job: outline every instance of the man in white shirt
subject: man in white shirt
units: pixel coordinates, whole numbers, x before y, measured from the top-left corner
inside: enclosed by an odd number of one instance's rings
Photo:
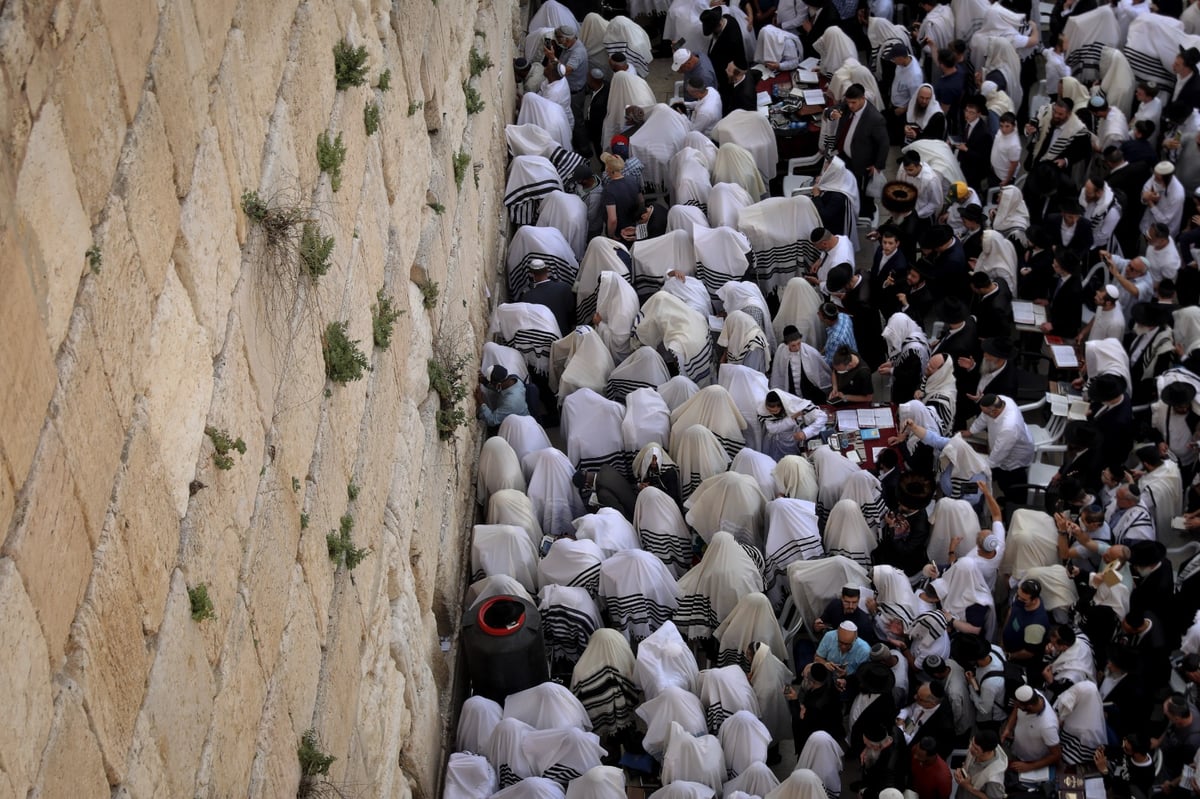
[[[811,233],[810,240],[818,250],[823,254],[809,266],[810,274],[814,269],[817,283],[824,283],[829,272],[833,267],[843,263],[855,264],[855,256],[852,244],[846,236],[833,234],[822,227],[816,227]]]
[[[1003,395],[986,394],[979,400],[980,414],[963,435],[975,435],[986,431],[989,445],[988,460],[992,473],[994,483],[1004,491],[1007,497],[1010,486],[1027,483],[1028,466],[1033,462],[1035,451],[1031,434],[1015,401]]]
[[[1062,756],[1058,718],[1043,695],[1026,685],[1018,688],[1015,694],[1016,711],[1007,723],[1001,736],[1002,740],[1012,738],[1009,768],[1017,772],[1019,778],[1025,774],[1058,765]],[[1036,781],[1044,781],[1044,777]]]
[[[710,135],[712,130],[722,117],[723,108],[720,96],[716,89],[705,86],[701,78],[693,76],[687,80],[686,91],[690,100],[684,103],[690,110],[692,130],[699,132],[706,136]]]
[[[892,42],[884,51],[883,58],[892,61],[896,67],[895,77],[891,89],[891,104],[893,108],[893,115],[899,120],[904,120],[908,105],[912,102],[920,86],[925,82],[921,67],[905,44],[901,42]],[[902,130],[902,125],[895,124],[888,127],[893,131]],[[893,142],[897,141],[893,135]]]
[[[1126,323],[1119,301],[1120,292],[1116,285],[1108,284],[1099,289],[1095,294],[1096,312],[1091,321],[1088,322],[1076,337],[1076,344],[1080,345],[1085,341],[1097,341],[1107,338],[1114,338],[1120,341],[1124,338]]]
[[[1132,309],[1137,303],[1149,302],[1154,299],[1154,283],[1149,274],[1145,258],[1137,257],[1129,260],[1113,254],[1101,249],[1100,256],[1107,266],[1114,285],[1119,288],[1118,300],[1123,312],[1132,315]]]
[[[897,179],[916,187],[918,194],[917,203],[915,211],[918,217],[932,224],[942,207],[944,200],[944,188],[940,177],[932,169],[922,164],[920,154],[914,151],[904,152],[900,160],[902,167]]]
[[[1154,168],[1153,173],[1143,186],[1142,193],[1142,201],[1146,208],[1142,218],[1140,228],[1142,233],[1146,233],[1155,221],[1167,226],[1169,236],[1177,235],[1181,226],[1185,194],[1182,183],[1175,177],[1175,166],[1169,161],[1160,161]]]
[[[1181,261],[1178,248],[1173,239],[1166,224],[1156,222],[1150,225],[1146,232],[1147,244],[1145,259],[1148,273],[1155,286],[1164,279],[1175,280],[1181,267]]]

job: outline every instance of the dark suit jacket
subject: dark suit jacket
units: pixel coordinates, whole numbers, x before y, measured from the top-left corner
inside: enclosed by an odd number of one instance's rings
[[[967,182],[971,187],[979,191],[983,181],[991,174],[990,157],[994,139],[989,129],[986,118],[981,118],[975,126],[971,134],[966,139],[967,151],[957,151],[957,157]]]
[[[908,305],[904,312],[924,329],[937,299],[927,283],[919,288],[914,289],[905,285],[904,292]]]
[[[1100,433],[1102,437],[1098,445],[1104,465],[1122,463],[1127,457],[1133,446],[1135,435],[1133,420],[1131,397],[1126,393],[1121,403],[1100,414],[1101,403],[1091,403],[1091,421]]]
[[[872,266],[869,278],[871,294],[875,306],[886,318],[899,309],[895,296],[900,286],[904,285],[905,275],[909,263],[903,249],[898,249],[896,253],[881,270],[880,264],[882,257],[882,249],[877,247],[873,257]],[[889,288],[883,285],[890,274],[894,282]]]
[[[1072,477],[1080,482],[1085,489],[1093,493],[1098,490],[1101,482],[1101,472],[1106,465],[1103,460],[1103,451],[1098,447],[1092,446],[1068,457],[1058,471],[1060,478]]]
[[[952,709],[948,700],[943,699],[935,712],[920,725],[913,737],[914,742],[926,736],[933,736],[938,743],[937,748],[938,754],[944,758],[948,758],[955,747],[956,735],[954,718]]]
[[[850,145],[853,155],[848,155],[843,152],[839,153],[851,173],[859,177],[860,181],[864,178],[868,165],[880,171],[885,169],[890,145],[886,122],[881,113],[869,102],[864,105]],[[850,127],[851,117],[849,113],[844,113],[839,121],[838,134]]]
[[[969,295],[968,281],[970,272],[962,244],[955,239],[946,250],[936,254],[932,260],[932,265],[927,283],[937,298],[956,297],[965,300]]]
[[[753,111],[757,110],[757,91],[758,75],[757,71],[751,71],[737,86],[730,85],[726,91],[721,93],[724,114],[728,115],[732,110],[746,110]]]
[[[840,22],[840,15],[830,0],[825,0],[816,16],[809,31],[799,30],[798,33],[804,48],[806,56],[820,57],[813,44],[831,27],[837,26]],[[808,12],[811,21],[814,15],[811,6]]]
[[[726,23],[720,34],[710,44],[708,48],[708,54],[716,74],[719,89],[723,89],[729,85],[728,75],[726,70],[729,63],[734,63],[743,70],[748,68],[743,40],[737,19],[726,13],[723,18]],[[689,48],[695,43],[688,43]]]
[[[1186,103],[1193,108],[1200,108],[1200,73],[1193,72],[1186,82],[1177,99],[1177,101]]]
[[[903,254],[906,261],[906,265],[916,263],[918,256],[918,242],[926,227],[926,222],[916,215],[914,210],[898,221],[889,216],[882,218],[884,223],[889,223],[900,230],[900,250]]]
[[[878,760],[871,766],[862,771],[863,780],[862,799],[877,799],[882,791],[887,788],[895,788],[903,792],[909,785],[910,763],[910,750],[900,729],[891,729],[892,745],[882,752]]]
[[[606,82],[599,90],[592,94],[590,99],[588,117],[586,123],[588,138],[597,156],[604,150],[602,139],[602,131],[607,112],[607,106],[610,90],[610,84]]]
[[[1091,266],[1087,261],[1088,255],[1093,246],[1093,238],[1090,223],[1081,216],[1076,225],[1075,233],[1070,243],[1065,248],[1081,257],[1085,269]],[[1062,214],[1048,214],[1045,220],[1045,229],[1050,234],[1054,247],[1062,247]]]
[[[987,393],[1000,394],[1013,398],[1017,392],[1019,382],[1016,363],[1010,360],[1006,362],[999,372],[995,373],[985,388]],[[979,378],[976,380],[978,386]]]
[[[886,357],[886,349],[882,337],[882,322],[878,311],[871,298],[869,280],[863,275],[857,286],[847,291],[842,300],[843,307],[851,316],[858,349],[861,356],[874,367],[878,367]]]
[[[1067,339],[1076,336],[1082,326],[1082,313],[1084,294],[1080,277],[1073,274],[1058,288],[1051,286],[1050,303],[1047,309],[1047,318],[1052,326],[1052,334]]]
[[[1126,160],[1130,163],[1146,162],[1149,166],[1154,164],[1158,153],[1149,140],[1135,138],[1124,141],[1119,146]]]
[[[965,257],[968,261],[973,258],[977,259],[981,254],[983,228],[979,228],[960,241],[961,243]]]
[[[943,331],[941,337],[931,351],[931,355],[942,354],[952,361],[956,384],[961,394],[964,390],[969,390],[973,393],[974,384],[978,378],[977,373],[962,368],[958,363],[959,357],[969,357],[978,361],[980,357],[980,342],[976,322],[968,317],[965,321],[963,327],[957,331],[951,331],[948,326]]]
[[[600,506],[617,509],[628,520],[632,520],[638,494],[628,480],[612,466],[604,465],[597,472],[594,485],[595,494]]]
[[[1140,235],[1139,226],[1142,214],[1141,190],[1152,171],[1152,162],[1148,161],[1128,162],[1105,178],[1115,192],[1119,192],[1124,198],[1122,205],[1125,210],[1118,222],[1115,233],[1124,253],[1136,252],[1136,248],[1140,243]]]
[[[982,339],[1004,336],[1014,340],[1015,328],[1011,312],[1012,293],[1009,287],[998,282],[996,291],[989,296],[981,298],[976,295],[972,298],[971,312],[975,318],[977,334]]]
[[[539,284],[535,284],[521,296],[520,302],[540,304],[550,309],[559,325],[561,335],[566,335],[575,327],[576,303],[574,293],[570,285],[560,281],[550,280]]]

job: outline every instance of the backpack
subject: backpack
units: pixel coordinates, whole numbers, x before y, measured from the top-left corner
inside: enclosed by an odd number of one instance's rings
[[[992,658],[1000,657],[1001,668],[986,675],[981,682],[991,679],[1004,679],[1004,688],[998,704],[1002,704],[1003,709],[1010,712],[1015,705],[1015,694],[1017,689],[1028,684],[1028,682],[1024,668],[1019,664],[1005,659],[1002,653],[998,653],[997,648],[992,646]]]

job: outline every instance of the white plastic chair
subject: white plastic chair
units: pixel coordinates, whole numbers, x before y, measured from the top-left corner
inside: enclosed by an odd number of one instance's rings
[[[805,188],[810,190],[816,179],[811,175],[796,175],[797,170],[807,170],[820,164],[825,157],[819,152],[811,156],[793,158],[788,160],[787,169],[782,184],[782,193],[784,197],[790,197],[798,193],[804,193]]]

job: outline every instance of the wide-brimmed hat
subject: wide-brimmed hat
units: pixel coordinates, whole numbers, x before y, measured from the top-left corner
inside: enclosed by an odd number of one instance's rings
[[[1007,360],[1012,357],[1013,349],[1012,343],[1007,337],[1001,336],[985,339],[982,341],[982,352],[994,357]]]
[[[883,186],[881,197],[881,203],[885,209],[892,213],[908,213],[915,209],[918,195],[915,187],[908,183],[901,181],[890,181]]]

